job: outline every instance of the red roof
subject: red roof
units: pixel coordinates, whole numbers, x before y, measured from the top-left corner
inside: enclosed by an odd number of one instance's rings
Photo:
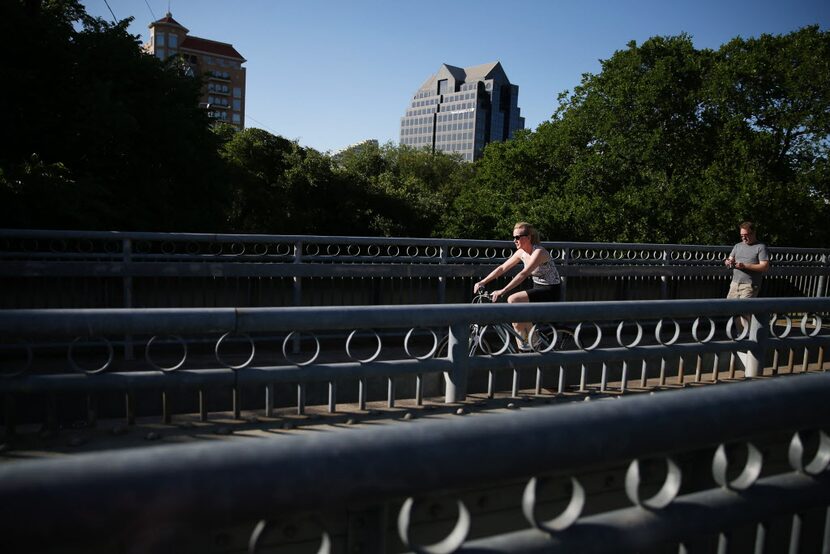
[[[149,27],[151,28],[155,25],[160,24],[164,24],[176,26],[182,28],[186,32],[190,31],[176,21],[176,20],[172,18],[172,15],[169,11],[165,16],[165,17],[158,20],[150,24]]]
[[[246,61],[235,49],[231,44],[214,41],[192,36],[186,36],[181,44],[180,48],[222,56],[228,58],[237,59],[243,62]]]

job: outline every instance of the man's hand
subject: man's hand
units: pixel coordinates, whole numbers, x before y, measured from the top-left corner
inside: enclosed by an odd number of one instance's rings
[[[504,290],[500,288],[500,290],[493,291],[491,294],[491,299],[493,303],[497,302],[499,297],[504,294]]]

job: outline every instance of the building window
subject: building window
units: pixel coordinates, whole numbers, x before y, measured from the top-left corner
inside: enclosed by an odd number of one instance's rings
[[[237,124],[241,123],[241,117],[239,113],[233,113],[232,116],[232,121]]]
[[[156,49],[156,57],[162,60],[166,59],[165,58],[165,49],[163,48],[160,48]]]
[[[236,110],[241,110],[241,100],[239,99],[234,99],[233,102],[233,109]]]
[[[178,41],[177,43],[178,36],[174,34],[170,33],[168,41],[168,46],[172,48],[177,48],[178,46]]]
[[[155,36],[155,47],[164,47],[165,45],[165,34],[163,33],[156,33]]]
[[[444,79],[445,80],[439,80],[438,85],[438,94],[446,94],[448,90],[448,80]]]

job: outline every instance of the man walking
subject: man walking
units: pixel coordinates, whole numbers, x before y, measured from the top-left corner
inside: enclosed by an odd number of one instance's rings
[[[766,245],[757,241],[755,227],[752,222],[746,221],[740,224],[740,235],[741,241],[734,246],[729,256],[724,262],[727,267],[733,268],[733,275],[727,298],[753,298],[759,295],[763,275],[769,268],[769,255]]]

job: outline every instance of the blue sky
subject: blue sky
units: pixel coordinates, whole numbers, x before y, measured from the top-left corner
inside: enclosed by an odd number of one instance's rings
[[[579,84],[582,74],[600,72],[599,59],[607,59],[633,39],[640,43],[655,35],[690,34],[697,48],[715,48],[735,37],[756,37],[764,33],[782,35],[814,23],[826,31],[830,25],[830,0],[441,0],[106,0],[81,0],[90,14],[110,20],[135,17],[129,31],[147,41],[149,23],[168,12],[194,36],[231,43],[247,60],[246,126],[261,128],[321,151],[332,151],[365,139],[398,142],[399,120],[416,89],[444,63],[464,67],[500,60],[510,80],[520,86],[519,105],[530,129],[549,119],[556,107],[558,94]]]

